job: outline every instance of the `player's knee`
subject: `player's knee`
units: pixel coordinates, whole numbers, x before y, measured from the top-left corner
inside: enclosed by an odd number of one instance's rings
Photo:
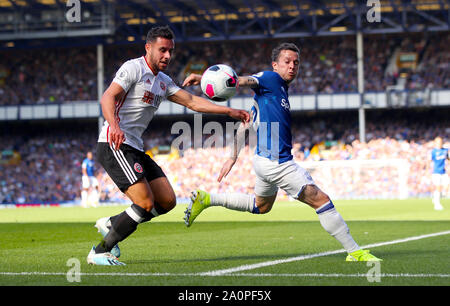
[[[139,201],[135,203],[137,205],[144,209],[145,209],[145,211],[149,212],[153,209],[154,205],[153,201],[150,199],[144,199],[146,200]]]
[[[269,202],[265,201],[263,202],[262,203],[260,202],[255,205],[258,207],[258,214],[266,214],[271,211],[273,204],[272,202],[268,201]]]
[[[268,205],[264,205],[266,206],[259,207],[259,214],[267,214],[272,208],[272,206]]]
[[[157,201],[155,201],[154,206],[155,210],[159,216],[160,215],[165,214],[173,209],[176,205],[176,197],[174,194],[173,196],[169,196],[162,198],[157,199]]]
[[[169,211],[173,209],[174,207],[175,209],[176,203],[176,196],[174,195],[172,196],[171,196],[166,200],[165,207],[167,211]]]
[[[314,208],[320,207],[322,205],[330,201],[332,201],[331,200],[328,195],[318,188],[317,186],[313,185],[307,185],[303,191],[298,199]]]

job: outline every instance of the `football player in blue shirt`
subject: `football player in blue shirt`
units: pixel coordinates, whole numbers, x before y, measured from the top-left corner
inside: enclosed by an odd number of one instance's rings
[[[92,152],[87,152],[86,157],[82,163],[82,180],[81,203],[81,207],[88,207],[89,204],[95,207],[98,205],[99,197],[99,184],[97,179],[95,176],[95,163],[93,159],[93,155]]]
[[[225,163],[218,178],[219,183],[228,174],[235,163],[245,140],[245,130],[251,126],[256,130],[257,138],[257,144],[253,161],[253,166],[256,176],[254,195],[236,193],[210,194],[202,190],[198,190],[192,193],[191,202],[185,213],[185,222],[187,226],[191,226],[196,217],[206,208],[213,206],[222,206],[232,210],[247,211],[256,214],[263,214],[270,211],[274,203],[279,188],[283,189],[287,194],[315,209],[322,227],[342,244],[348,255],[346,261],[382,261],[367,250],[361,249],[351,236],[347,225],[339,213],[335,208],[331,200],[315,183],[307,171],[294,162],[291,152],[292,144],[290,106],[288,92],[288,86],[297,76],[299,69],[300,52],[297,46],[291,43],[283,43],[272,50],[272,71],[264,71],[251,76],[239,76],[239,86],[246,86],[252,88],[255,93],[254,98],[254,104],[251,110],[253,118],[253,123],[241,124],[237,131],[233,153]],[[195,85],[200,84],[201,75],[192,74],[183,82],[183,86]]]
[[[433,188],[433,202],[435,210],[443,210],[443,207],[440,202],[441,195],[444,191],[449,182],[449,178],[446,172],[445,167],[445,163],[447,159],[450,159],[449,154],[449,149],[443,147],[443,141],[441,137],[435,137],[435,148],[432,149],[431,155],[431,159],[433,166],[432,178]]]

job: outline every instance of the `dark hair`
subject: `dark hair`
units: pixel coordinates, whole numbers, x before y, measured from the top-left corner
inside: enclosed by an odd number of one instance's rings
[[[159,37],[169,39],[174,39],[175,37],[174,33],[173,32],[170,28],[170,27],[166,25],[167,26],[156,26],[151,28],[148,32],[146,38],[146,42],[149,43],[153,42]]]
[[[300,51],[298,47],[293,43],[282,43],[276,47],[272,50],[272,54],[271,56],[272,62],[277,62],[281,51],[286,50],[290,50],[295,52],[299,54],[300,56]]]

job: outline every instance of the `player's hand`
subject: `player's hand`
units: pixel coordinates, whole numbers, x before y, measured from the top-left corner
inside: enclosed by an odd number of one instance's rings
[[[245,123],[249,122],[250,118],[250,116],[248,112],[247,111],[234,109],[231,108],[228,115],[233,118],[241,121],[244,123]]]
[[[230,172],[236,161],[235,159],[229,158],[225,163],[222,168],[219,175],[218,180],[218,182],[221,182],[222,179],[227,176],[229,172]]]
[[[201,81],[202,76],[198,74],[192,73],[183,81],[182,87],[188,86],[199,85]]]
[[[124,134],[122,130],[118,127],[116,127],[110,126],[109,130],[109,134],[108,141],[110,146],[114,148],[113,149],[117,151],[120,147],[120,146],[126,139]]]

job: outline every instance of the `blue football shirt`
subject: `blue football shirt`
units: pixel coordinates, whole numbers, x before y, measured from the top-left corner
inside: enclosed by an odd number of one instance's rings
[[[443,148],[437,149],[439,148],[434,148],[432,151],[431,155],[433,163],[433,173],[440,174],[444,174],[445,172],[445,162],[448,157],[448,150],[447,148]]]
[[[253,117],[253,123],[257,133],[257,145],[255,153],[258,155],[280,163],[293,159],[291,152],[292,148],[291,120],[289,99],[288,98],[288,85],[281,77],[278,73],[271,71],[265,71],[251,76],[258,81],[258,86],[252,90],[255,92],[254,99],[254,105],[251,110]]]
[[[88,176],[95,176],[94,169],[94,161],[87,158],[83,159],[82,168],[85,168]]]

